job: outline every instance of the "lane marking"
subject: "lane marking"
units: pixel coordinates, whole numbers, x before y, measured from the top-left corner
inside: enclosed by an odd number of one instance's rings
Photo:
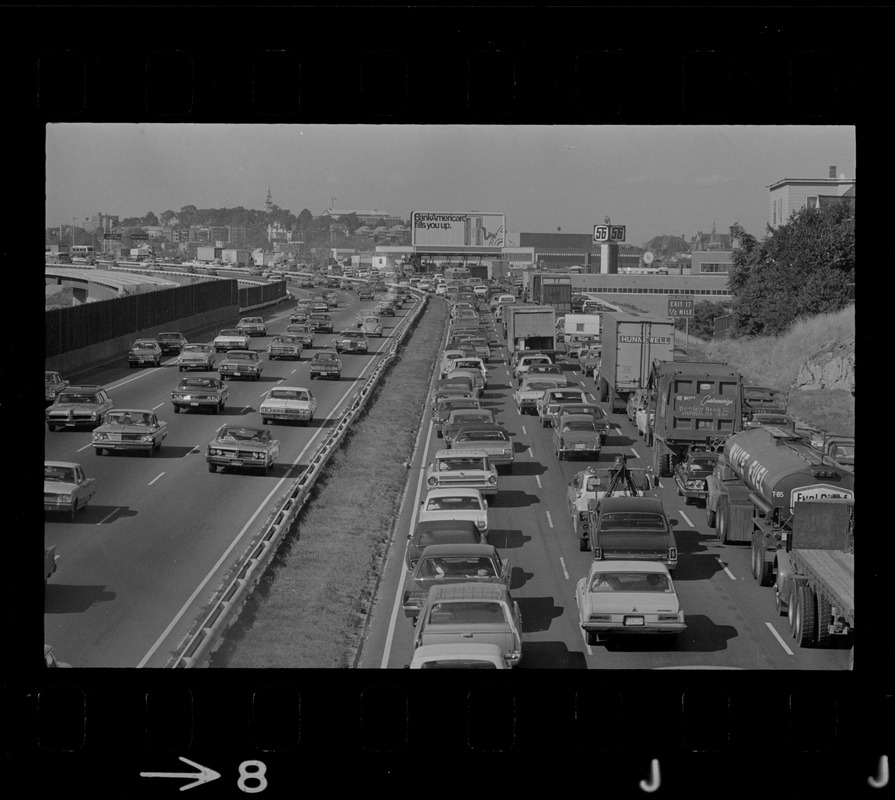
[[[522,429],[523,435],[527,435],[527,431],[524,425],[523,425],[521,429]]]
[[[765,624],[784,650],[788,655],[793,656],[794,654],[793,652],[787,645],[773,626],[770,622],[766,622]]]
[[[588,397],[589,397],[595,402],[596,402],[596,398],[595,397],[592,393],[588,393]]]
[[[92,441],[83,447],[76,450],[79,453],[89,448],[93,448],[91,447],[93,446]]]
[[[568,571],[567,571],[565,563],[563,558],[561,556],[559,560],[560,561],[562,568],[564,576],[568,581],[570,578]]]
[[[147,484],[150,486],[153,485],[156,481],[160,479],[165,473],[166,472],[162,472]]]
[[[554,527],[551,515],[549,511],[547,511],[546,514],[548,521],[549,526],[552,530]]]
[[[632,453],[634,457],[635,458],[639,459],[640,457],[636,449],[632,447],[631,450]]]
[[[736,577],[731,573],[726,564],[722,561],[720,557],[716,557],[716,559],[724,571],[730,578],[730,579],[735,581]]]
[[[693,522],[687,517],[686,513],[682,510],[678,512],[684,519],[691,528],[695,526]]]
[[[163,403],[160,403],[155,406],[154,406],[150,409],[154,411],[156,410],[164,405],[165,405],[164,401]]]
[[[536,481],[538,485],[538,488],[540,489],[543,487],[542,486],[539,475],[536,475]]]
[[[104,524],[120,510],[116,508],[107,515],[107,516],[96,523],[98,526]]]

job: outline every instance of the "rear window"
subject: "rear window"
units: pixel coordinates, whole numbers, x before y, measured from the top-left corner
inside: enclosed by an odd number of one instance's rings
[[[645,529],[666,530],[665,520],[661,515],[641,512],[612,512],[601,515],[600,525],[602,529]]]
[[[502,604],[496,602],[476,601],[474,602],[447,602],[437,603],[433,606],[428,619],[428,624],[435,625],[448,625],[469,624],[473,625],[490,624],[503,624],[506,620]]]
[[[498,576],[494,563],[488,557],[483,556],[479,557],[426,557],[421,560],[417,568],[417,576],[423,578],[492,578]]]
[[[507,434],[503,431],[498,431],[487,430],[483,431],[468,431],[458,434],[457,441],[490,441],[505,442],[509,441]]]
[[[439,471],[445,471],[476,470],[486,470],[484,458],[467,458],[447,458],[439,460]]]
[[[481,510],[481,505],[477,497],[458,496],[460,497],[444,497],[430,498],[427,502],[425,510],[430,511],[449,511],[472,510]]]

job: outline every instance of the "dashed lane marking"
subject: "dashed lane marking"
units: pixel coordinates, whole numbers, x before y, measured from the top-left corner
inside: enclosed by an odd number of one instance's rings
[[[784,650],[788,655],[793,656],[794,654],[792,650],[788,646],[770,622],[765,622],[766,625],[772,634]]]
[[[731,573],[726,564],[722,561],[720,557],[717,557],[717,561],[724,571],[729,577],[730,579],[735,581],[736,577]]]
[[[150,481],[148,485],[151,486],[165,474],[165,472],[161,472],[160,474],[155,477],[152,481]]]
[[[679,513],[691,528],[695,527],[694,523],[688,518],[685,512],[681,510]]]
[[[565,578],[569,581],[570,577],[565,564],[564,560],[561,556],[559,560],[562,567],[563,573]]]
[[[549,511],[547,511],[546,514],[549,526],[552,530],[554,527],[551,515]]]

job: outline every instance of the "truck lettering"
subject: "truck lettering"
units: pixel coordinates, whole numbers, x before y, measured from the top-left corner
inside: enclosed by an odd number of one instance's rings
[[[791,495],[791,505],[795,506],[795,503],[814,500],[837,499],[854,499],[854,492],[851,490],[827,484],[817,484],[815,485],[792,490]]]
[[[619,343],[630,343],[641,344],[645,342],[652,344],[671,344],[671,337],[645,337],[637,335],[619,335],[618,338]]]
[[[730,418],[734,411],[734,399],[725,396],[709,394],[705,395],[675,395],[675,410],[680,414],[686,416],[724,418]]]

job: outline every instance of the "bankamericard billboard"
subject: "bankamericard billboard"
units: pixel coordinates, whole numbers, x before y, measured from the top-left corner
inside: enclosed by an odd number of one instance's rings
[[[433,251],[460,252],[467,250],[485,251],[490,250],[497,252],[506,245],[506,230],[505,215],[498,213],[460,212],[456,213],[436,212],[413,212],[411,216],[412,238],[412,245],[416,248]]]

